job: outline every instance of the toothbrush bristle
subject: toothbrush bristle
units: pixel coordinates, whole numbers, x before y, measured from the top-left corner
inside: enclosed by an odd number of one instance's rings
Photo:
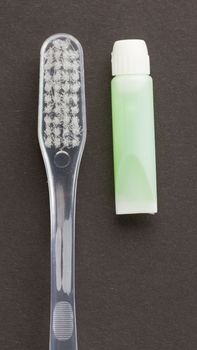
[[[73,148],[79,146],[80,142],[81,127],[78,115],[79,111],[79,94],[81,86],[80,81],[80,69],[79,54],[78,50],[74,47],[69,39],[55,39],[50,44],[44,54],[44,136],[44,141],[47,148],[63,149],[64,147],[69,148]]]

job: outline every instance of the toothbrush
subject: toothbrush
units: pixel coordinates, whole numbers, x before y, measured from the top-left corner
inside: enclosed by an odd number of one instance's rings
[[[40,72],[38,134],[39,142],[47,174],[49,191],[51,226],[51,301],[49,350],[77,350],[77,337],[75,303],[75,280],[74,276],[75,262],[75,212],[76,192],[78,173],[86,138],[86,120],[83,53],[81,45],[73,36],[66,34],[57,34],[48,38],[41,47]]]

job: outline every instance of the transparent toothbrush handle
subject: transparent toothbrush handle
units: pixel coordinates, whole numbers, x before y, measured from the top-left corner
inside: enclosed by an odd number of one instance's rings
[[[57,182],[54,187],[53,193],[50,193],[50,198],[52,195],[51,206],[51,305],[49,350],[77,350],[76,312],[75,311],[75,288],[74,284],[75,258],[75,194],[73,190],[70,196],[64,187],[64,186]]]

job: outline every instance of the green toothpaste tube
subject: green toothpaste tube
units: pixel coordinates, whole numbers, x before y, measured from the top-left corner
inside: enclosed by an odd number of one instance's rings
[[[115,203],[116,207],[116,214],[123,214],[146,213],[153,214],[157,212],[156,166],[155,155],[154,109],[153,108],[153,83],[150,74],[150,65],[148,52],[146,44],[143,40],[121,40],[114,43],[112,54],[112,75],[114,76],[111,83],[112,103],[113,146],[114,160]]]

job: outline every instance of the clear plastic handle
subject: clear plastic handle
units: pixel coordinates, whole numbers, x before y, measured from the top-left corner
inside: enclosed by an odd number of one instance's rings
[[[51,202],[51,313],[50,336],[50,350],[77,350],[76,318],[75,311],[75,287],[74,283],[75,259],[75,191],[76,186],[74,182],[67,177],[65,182],[65,177],[55,175],[57,176],[54,184],[52,184],[50,192]]]
[[[86,138],[86,118],[84,72],[83,51],[79,42],[69,34],[56,34],[45,41],[41,49],[40,74],[39,113],[38,133],[40,146],[44,161],[47,174],[49,189],[51,221],[51,312],[49,350],[77,350],[77,339],[75,305],[75,286],[74,282],[75,260],[75,210],[76,192],[78,172]]]

